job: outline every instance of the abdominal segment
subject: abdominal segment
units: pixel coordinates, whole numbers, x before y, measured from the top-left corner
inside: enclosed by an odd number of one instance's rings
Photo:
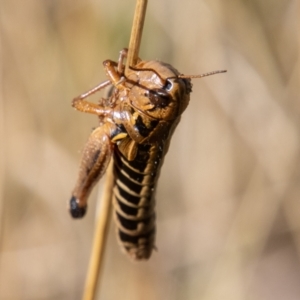
[[[130,161],[119,151],[118,147],[115,148],[114,155],[114,165],[115,183],[113,200],[114,208],[114,215],[117,226],[117,231],[118,239],[122,247],[128,254],[134,260],[148,259],[151,255],[152,249],[154,248],[155,232],[155,202],[154,198],[155,188],[163,154],[163,147],[156,144],[150,144],[146,145],[140,144],[139,143],[136,156],[134,160]]]

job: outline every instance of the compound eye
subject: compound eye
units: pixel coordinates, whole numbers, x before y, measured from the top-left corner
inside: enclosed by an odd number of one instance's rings
[[[164,87],[165,90],[170,91],[172,89],[173,85],[171,81],[167,79],[166,82],[165,86]]]
[[[167,106],[170,102],[170,96],[165,90],[161,89],[157,89],[155,90],[149,90],[146,94],[147,98],[148,97],[150,102],[157,107],[163,108]]]

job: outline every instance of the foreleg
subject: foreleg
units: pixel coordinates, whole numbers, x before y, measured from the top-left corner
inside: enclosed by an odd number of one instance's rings
[[[72,104],[73,107],[78,110],[83,112],[95,114],[100,116],[104,116],[109,114],[111,110],[110,108],[107,108],[97,104],[83,100],[86,98],[100,90],[111,84],[112,83],[108,80],[99,84],[99,85],[85,93],[73,99]]]

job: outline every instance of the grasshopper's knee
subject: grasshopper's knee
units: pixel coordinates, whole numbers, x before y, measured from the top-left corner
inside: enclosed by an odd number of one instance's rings
[[[70,202],[69,210],[72,217],[75,218],[81,218],[85,215],[87,206],[81,207],[80,208],[79,203],[76,197],[74,196],[72,196]]]
[[[80,101],[81,100],[80,97],[77,97],[73,99],[71,105],[73,108],[77,108],[78,104]]]

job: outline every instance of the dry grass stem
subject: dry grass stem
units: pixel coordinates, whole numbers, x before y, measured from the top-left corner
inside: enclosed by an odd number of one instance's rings
[[[111,160],[108,168],[106,173],[106,177],[105,186],[103,191],[103,195],[100,202],[99,212],[97,218],[94,237],[93,245],[92,250],[86,282],[84,293],[83,300],[94,300],[97,290],[97,283],[98,283],[105,250],[105,246],[109,227],[111,212],[111,203],[113,186],[114,182],[113,171],[113,164]]]
[[[5,164],[5,156],[4,147],[1,147],[0,152],[0,248],[1,250],[2,240],[3,221],[4,201],[4,186]],[[4,124],[4,104],[3,99],[4,101],[3,92],[3,74],[2,61],[0,58],[0,138],[1,138],[5,137]],[[2,47],[0,46],[0,57],[2,57]],[[1,45],[2,40],[0,37],[0,43]]]
[[[129,67],[129,66],[133,66],[136,65],[138,58],[142,35],[144,22],[146,13],[147,5],[147,0],[138,0],[136,6],[133,23],[131,34],[128,51],[128,57],[127,57],[125,73],[126,74]]]
[[[109,224],[111,208],[112,192],[114,180],[113,175],[113,164],[111,160],[108,170],[102,199],[100,205],[100,211],[97,220],[92,251],[85,288],[83,300],[91,300],[95,299],[100,273],[104,255],[106,240]],[[130,40],[127,60],[126,65],[126,71],[130,65],[131,67],[137,63],[138,56],[142,35],[143,28],[147,5],[147,0],[137,0]]]

